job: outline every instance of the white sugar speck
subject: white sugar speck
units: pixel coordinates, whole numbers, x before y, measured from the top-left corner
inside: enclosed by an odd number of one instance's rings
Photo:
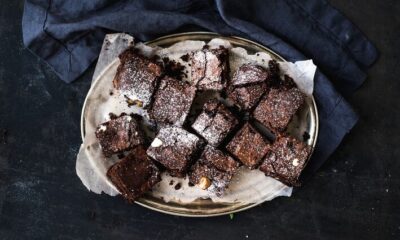
[[[298,166],[299,164],[299,160],[296,158],[295,158],[292,163],[293,166]]]

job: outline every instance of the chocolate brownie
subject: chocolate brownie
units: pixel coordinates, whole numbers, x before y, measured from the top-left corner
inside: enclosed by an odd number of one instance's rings
[[[225,88],[227,83],[229,71],[229,56],[228,49],[221,47],[217,49],[213,49],[205,48],[201,50],[195,52],[191,54],[191,73],[192,83],[200,90],[214,90],[219,91]]]
[[[293,116],[297,111],[303,104],[305,100],[305,95],[297,88],[289,88],[289,89],[281,87],[282,88],[275,88],[271,89],[265,97],[261,100],[259,104],[256,108],[253,113],[253,117],[267,127],[274,131],[283,132],[286,128]]]
[[[222,195],[225,189],[228,185],[233,175],[239,167],[239,163],[233,159],[233,158],[219,150],[213,147],[208,145],[203,152],[199,160],[192,166],[192,170],[189,175],[189,179],[190,183],[197,185],[204,189],[207,189],[214,192],[218,195]]]
[[[270,176],[290,186],[295,186],[299,185],[299,177],[311,152],[311,147],[303,142],[300,141],[295,138],[290,136],[286,136],[278,135],[275,141],[272,145],[261,165],[259,169],[264,172],[268,176]]]
[[[267,84],[264,82],[257,84],[239,87],[237,87],[232,90],[228,93],[228,97],[240,110],[249,111],[255,106],[264,93],[266,93],[268,89],[267,88]]]
[[[153,103],[151,108],[149,112],[150,117],[158,123],[162,125],[171,124],[178,126],[182,126],[190,110],[196,92],[196,88],[190,85],[189,83],[182,81],[169,77],[165,77],[161,80],[159,88],[155,94]]]
[[[138,121],[138,117],[134,115],[126,115],[122,114],[122,115],[111,120],[107,122],[101,124],[96,128],[95,134],[98,139],[103,151],[104,155],[108,157],[115,153],[119,153],[124,151],[129,150],[136,146],[144,143],[144,135],[139,126]]]
[[[266,154],[269,148],[269,142],[255,129],[247,122],[229,143],[226,147],[226,149],[246,166],[251,169],[254,169]]]
[[[117,72],[113,80],[113,85],[120,93],[128,98],[132,101],[140,101],[140,105],[147,109],[151,101],[151,98],[157,84],[158,79],[162,72],[161,66],[157,63],[137,53],[136,49],[130,48],[119,55],[120,63],[117,69]]]
[[[199,50],[190,54],[190,55],[191,77],[193,86],[194,85],[195,87],[199,81],[204,78],[205,74],[206,66],[206,55],[204,51],[203,50]]]
[[[249,63],[251,64],[244,64],[237,69],[232,78],[231,83],[232,86],[243,86],[243,85],[259,83],[266,81],[269,75],[267,70],[260,66],[253,64]]]
[[[189,166],[192,162],[195,155],[199,152],[202,145],[202,141],[195,135],[190,133],[183,129],[175,126],[169,126],[161,129],[151,144],[147,151],[148,156],[160,163],[167,168],[172,175],[181,175],[187,172]]]
[[[121,160],[110,167],[107,172],[107,176],[116,187],[124,198],[129,202],[133,202],[140,197],[146,192],[152,189],[153,186],[161,180],[160,174],[159,170],[153,162],[147,157],[145,148],[143,146],[139,146],[134,148],[132,152]]]
[[[201,113],[192,125],[192,128],[207,141],[210,145],[214,146],[218,146],[221,142],[231,131],[238,123],[237,119],[233,115],[224,105],[216,100],[211,100],[204,104],[203,109]]]

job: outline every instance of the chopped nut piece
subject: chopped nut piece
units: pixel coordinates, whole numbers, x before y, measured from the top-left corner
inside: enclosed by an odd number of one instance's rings
[[[200,188],[203,188],[201,189],[206,190],[209,186],[210,188],[211,183],[210,179],[206,177],[202,177],[199,182],[199,184],[198,184]]]
[[[160,147],[163,143],[159,138],[155,138],[151,144],[151,147]]]

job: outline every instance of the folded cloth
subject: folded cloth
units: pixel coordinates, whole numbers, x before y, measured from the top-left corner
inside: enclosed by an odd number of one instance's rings
[[[145,41],[171,33],[204,30],[215,32],[225,35],[236,35],[254,40],[272,49],[290,61],[302,60],[312,58],[319,68],[315,78],[315,89],[314,94],[318,107],[320,122],[319,136],[316,148],[307,169],[310,174],[317,169],[337,147],[346,133],[357,123],[357,116],[346,101],[335,89],[344,94],[351,94],[365,79],[366,75],[364,71],[377,59],[378,51],[352,23],[324,0],[271,0],[267,1],[259,0],[208,0],[178,0],[174,1],[154,0],[121,1],[99,0],[84,1],[50,0],[26,0],[22,23],[24,44],[36,54],[47,62],[61,79],[70,83],[82,74],[98,56],[105,34],[112,32],[128,32],[138,40]],[[328,81],[328,75],[333,82]]]

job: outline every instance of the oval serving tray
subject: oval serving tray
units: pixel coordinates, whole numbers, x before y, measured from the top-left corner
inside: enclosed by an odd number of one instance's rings
[[[154,197],[147,193],[145,196],[136,201],[136,203],[147,208],[160,212],[175,215],[191,217],[204,217],[224,215],[245,210],[260,204],[270,199],[262,199],[256,202],[249,204],[244,204],[239,202],[235,203],[216,203],[208,199],[198,199],[190,203],[183,204],[179,202],[166,202],[161,199]],[[192,32],[188,33],[183,33],[164,36],[151,41],[144,43],[150,46],[168,47],[178,42],[186,40],[193,40],[208,41],[214,38],[220,38],[229,41],[233,47],[241,47],[247,50],[249,54],[260,52],[265,52],[278,61],[284,61],[286,60],[270,49],[250,40],[234,36],[228,37],[221,36],[215,33],[205,32]],[[314,98],[307,98],[306,105],[302,112],[306,120],[304,124],[306,130],[310,136],[306,143],[314,148],[317,141],[319,122],[316,104]],[[83,141],[85,134],[85,121],[87,114],[87,101],[95,85],[100,84],[102,79],[107,71],[107,69],[116,68],[117,61],[114,61],[107,67],[103,71],[99,76],[92,84],[84,103],[82,110],[81,121],[81,133]]]

